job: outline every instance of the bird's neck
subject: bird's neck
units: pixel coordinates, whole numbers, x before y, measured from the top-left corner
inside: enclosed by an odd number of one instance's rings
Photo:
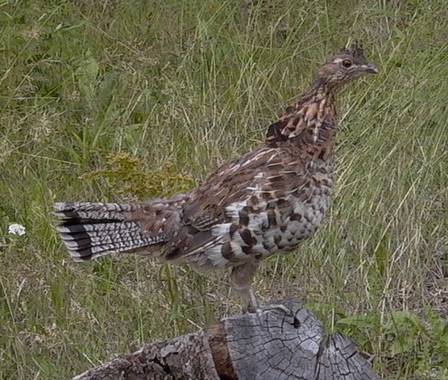
[[[311,87],[300,96],[299,100],[291,106],[287,108],[286,112],[280,117],[279,121],[270,126],[266,138],[266,145],[273,146],[291,145],[299,148],[300,150],[313,156],[320,155],[324,158],[333,152],[336,130],[336,120],[335,89],[324,82],[316,80]]]

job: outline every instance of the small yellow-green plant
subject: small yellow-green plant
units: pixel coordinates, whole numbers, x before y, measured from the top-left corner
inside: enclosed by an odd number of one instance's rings
[[[106,180],[112,191],[116,196],[127,196],[131,195],[140,199],[156,197],[167,196],[185,192],[191,189],[194,185],[195,181],[190,175],[185,175],[177,173],[173,165],[167,165],[159,170],[147,170],[140,159],[127,153],[109,154],[104,168],[99,169],[83,174],[80,179],[92,181],[99,181]]]

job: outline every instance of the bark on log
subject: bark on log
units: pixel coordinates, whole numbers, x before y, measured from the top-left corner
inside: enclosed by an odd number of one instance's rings
[[[256,314],[244,314],[225,318],[207,330],[175,338],[169,341],[147,344],[140,351],[118,358],[75,377],[74,380],[87,380],[124,379],[129,380],[160,379],[225,380],[242,380],[325,379],[364,380],[377,379],[368,361],[360,354],[355,345],[350,339],[339,334],[327,336],[320,321],[298,301],[288,300],[278,305],[263,307],[263,311]]]

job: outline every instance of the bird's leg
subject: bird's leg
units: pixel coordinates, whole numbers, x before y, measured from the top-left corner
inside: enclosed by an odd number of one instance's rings
[[[254,276],[257,270],[258,266],[258,262],[254,260],[247,262],[243,264],[232,268],[231,277],[232,286],[239,294],[242,299],[243,303],[243,311],[252,313],[257,311],[259,305],[254,291],[251,285]]]
[[[261,308],[257,300],[254,289],[252,287],[252,281],[259,265],[258,261],[253,260],[232,268],[231,277],[232,286],[239,294],[243,302],[243,313],[255,313],[260,322],[261,326],[263,324],[262,319],[264,312],[269,311],[281,311],[288,316],[294,317],[294,321],[296,320],[290,309],[283,305],[266,305]]]
[[[251,285],[248,286],[248,287],[235,289],[239,294],[243,302],[242,309],[244,313],[254,313],[258,311],[259,309],[259,304],[254,291]]]

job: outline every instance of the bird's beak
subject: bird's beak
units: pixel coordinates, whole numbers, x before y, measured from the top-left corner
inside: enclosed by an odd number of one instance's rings
[[[369,63],[369,64],[361,66],[363,70],[367,73],[372,74],[378,74],[379,72],[379,71],[376,65],[371,63]]]

